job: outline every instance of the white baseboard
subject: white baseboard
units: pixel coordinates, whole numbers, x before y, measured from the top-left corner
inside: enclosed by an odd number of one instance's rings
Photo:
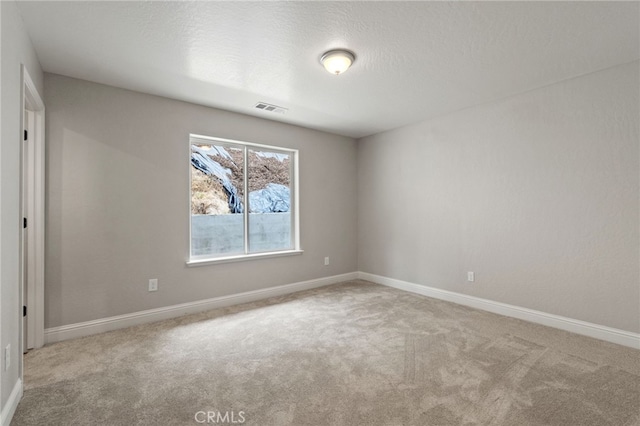
[[[284,285],[236,294],[197,301],[137,312],[79,323],[45,329],[45,343],[52,343],[77,338],[128,327],[177,317],[185,315],[259,300],[338,283],[351,280],[357,279],[358,272],[344,274]]]
[[[15,384],[9,397],[5,405],[2,409],[0,416],[0,426],[9,426],[19,403],[22,397],[23,391],[22,380],[19,378]]]
[[[215,298],[164,307],[74,324],[45,329],[45,343],[50,343],[87,336],[99,333],[209,310],[245,303],[356,279],[360,279],[414,293],[528,321],[630,347],[640,350],[640,334],[617,329],[521,307],[399,280],[363,272],[355,272],[344,274]]]
[[[379,284],[414,293],[471,307],[559,329],[634,348],[640,350],[640,334],[547,313],[494,301],[403,281],[363,272],[358,272],[358,278]]]

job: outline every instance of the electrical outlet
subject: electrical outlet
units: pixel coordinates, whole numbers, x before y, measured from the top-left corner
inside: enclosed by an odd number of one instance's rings
[[[468,282],[474,282],[475,280],[475,276],[474,272],[470,271],[468,272],[467,273],[467,278]]]
[[[327,266],[330,264],[330,259],[329,257],[325,257],[324,260],[324,265]]]
[[[149,281],[148,290],[149,292],[153,292],[158,290],[158,279],[150,279]]]
[[[10,360],[11,349],[11,345],[9,344],[8,344],[5,349],[4,356],[4,370],[7,371],[9,370],[11,358]]]

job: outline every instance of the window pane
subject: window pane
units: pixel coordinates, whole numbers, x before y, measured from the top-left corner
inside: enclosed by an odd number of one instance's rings
[[[197,261],[249,254],[299,249],[298,222],[295,192],[296,188],[297,151],[284,148],[261,146],[250,143],[190,135],[191,158],[191,228],[190,259]]]
[[[244,232],[243,205],[244,173],[243,148],[221,145],[191,144],[191,256],[196,257],[203,256],[212,257],[223,254],[244,254]]]
[[[249,227],[249,253],[292,249],[291,218],[291,159],[289,153],[271,151],[255,148],[257,149],[248,149]]]

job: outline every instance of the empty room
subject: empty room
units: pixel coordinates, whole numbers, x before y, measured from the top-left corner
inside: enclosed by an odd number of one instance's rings
[[[0,425],[82,425],[477,425],[640,426],[640,2],[576,2],[52,1],[3,0],[0,5]]]

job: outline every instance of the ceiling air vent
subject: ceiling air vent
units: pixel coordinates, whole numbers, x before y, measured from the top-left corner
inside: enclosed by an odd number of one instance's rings
[[[282,107],[262,102],[258,102],[255,106],[255,108],[260,110],[277,113],[282,114],[284,114],[287,110],[287,108]]]

